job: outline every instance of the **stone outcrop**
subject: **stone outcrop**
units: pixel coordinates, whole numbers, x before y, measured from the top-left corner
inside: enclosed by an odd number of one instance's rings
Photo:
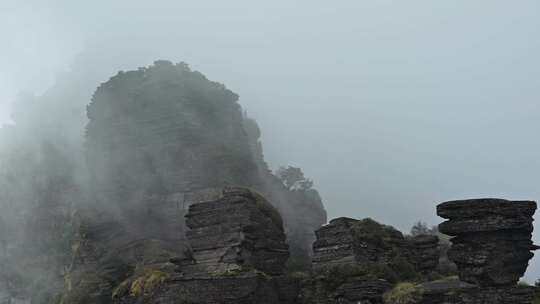
[[[449,220],[439,225],[439,230],[443,233],[454,237],[450,240],[452,245],[448,252],[449,258],[456,264],[458,269],[459,279],[444,280],[426,283],[419,285],[424,297],[419,304],[453,303],[468,304],[531,304],[535,293],[535,287],[516,285],[521,276],[525,273],[529,260],[533,255],[531,251],[536,249],[531,240],[533,216],[536,209],[536,203],[531,201],[510,201],[499,199],[475,199],[445,202],[437,206],[437,214]]]
[[[65,280],[66,285],[62,303],[92,304],[97,303],[110,303],[116,288],[121,282],[138,271],[149,269],[174,269],[174,264],[168,263],[170,259],[177,256],[181,250],[181,243],[174,244],[159,239],[137,238],[137,232],[130,231],[130,225],[125,225],[122,220],[108,213],[91,210],[80,210],[74,217],[74,228],[76,232],[75,239],[72,246],[72,260],[67,269]]]
[[[274,207],[258,194],[245,188],[225,188],[222,192],[207,191],[195,197],[205,200],[192,203],[186,216],[188,225],[187,240],[191,251],[182,258],[171,258],[178,267],[173,271],[154,270],[136,273],[117,286],[114,296],[115,303],[158,303],[162,304],[177,303],[209,304],[238,303],[281,303],[286,304],[295,302],[299,292],[298,281],[282,275],[289,254],[281,217]]]
[[[410,255],[411,261],[417,271],[423,274],[428,274],[436,270],[438,265],[440,256],[439,243],[439,239],[437,236],[429,235],[418,235],[408,239],[410,247]]]
[[[263,186],[255,188],[268,198],[281,214],[283,218],[292,260],[297,263],[301,260],[305,262],[304,266],[309,268],[312,249],[312,245],[315,240],[315,236],[314,231],[318,229],[327,222],[327,214],[320,196],[317,190],[313,188],[305,189],[289,189],[285,187],[283,181],[274,175],[265,161],[263,153],[262,144],[260,140],[261,132],[256,121],[244,114],[244,128],[248,136],[249,144],[257,166]]]
[[[193,71],[184,63],[175,64],[161,60],[146,68],[119,73],[98,87],[88,108],[89,122],[87,126],[86,151],[96,201],[105,206],[101,209],[112,210],[120,214],[136,213],[128,223],[133,230],[148,231],[148,222],[137,220],[150,212],[156,221],[152,229],[173,242],[183,237],[183,231],[169,228],[184,227],[183,213],[187,211],[189,196],[205,189],[232,186],[248,187],[262,193],[283,215],[285,229],[291,248],[300,248],[307,256],[309,251],[306,245],[313,242],[313,231],[326,221],[326,214],[320,198],[314,189],[293,194],[269,171],[262,154],[262,146],[259,140],[260,132],[255,121],[244,115],[238,101],[239,96],[219,83],[211,81],[197,71]],[[142,221],[145,225],[137,226]]]
[[[455,304],[530,304],[534,298],[535,287],[525,286],[491,287],[481,287],[463,282],[458,280],[445,280],[433,282],[425,283],[419,286],[422,292],[422,299],[418,304],[440,304],[442,303]]]
[[[238,188],[228,188],[223,190],[223,196],[216,200],[199,202],[190,206],[186,224],[190,229],[187,233],[187,239],[191,247],[193,261],[207,273],[225,273],[229,271],[238,271],[246,268],[259,270],[267,274],[276,275],[282,274],[289,255],[281,217],[275,208],[266,201],[262,196],[246,189]]]
[[[383,279],[379,279],[363,277],[354,277],[349,279],[338,287],[333,295],[334,299],[334,303],[347,304],[365,303],[374,304],[382,303],[381,297],[385,292],[391,288],[391,284],[387,281]]]
[[[359,221],[358,220],[342,217],[330,221],[330,223],[322,227],[315,232],[317,239],[313,245],[313,266],[315,269],[328,266],[356,264],[354,240],[352,230],[352,226]]]
[[[398,260],[407,262],[419,271],[428,272],[436,268],[438,261],[438,252],[437,248],[438,240],[437,236],[421,236],[410,238],[405,238],[402,233],[390,226],[380,224],[368,218],[361,220],[346,218],[338,218],[316,231],[317,240],[313,244],[314,255],[312,264],[315,269],[338,265],[368,265],[374,263],[391,265]]]
[[[478,199],[446,202],[437,206],[437,214],[449,220],[439,225],[439,230],[448,235],[454,236],[451,240],[452,246],[448,253],[449,257],[458,267],[459,276],[462,281],[483,286],[510,286],[516,284],[525,272],[529,261],[534,256],[531,251],[539,248],[531,242],[533,215],[536,209],[536,203],[531,201],[510,201],[498,199]]]
[[[139,303],[152,304],[173,304],[180,303],[203,304],[252,304],[256,303],[267,304],[295,304],[298,293],[298,284],[295,282],[282,277],[268,277],[263,274],[250,271],[239,273],[220,276],[216,275],[199,276],[195,278],[177,275],[173,275],[165,280],[158,286],[151,290],[146,291],[137,297],[130,296],[128,291],[127,296],[116,298],[114,303],[131,304]]]
[[[326,221],[326,214],[316,190],[291,192],[267,169],[258,137],[249,137],[245,118],[237,101],[238,96],[221,84],[209,80],[183,63],[176,64],[166,61],[157,61],[152,66],[118,74],[98,87],[87,110],[89,121],[86,134],[86,154],[91,182],[88,188],[92,190],[84,203],[88,208],[77,211],[69,228],[74,237],[64,277],[65,284],[62,296],[66,303],[104,303],[122,293],[127,286],[120,283],[129,281],[137,287],[147,281],[154,283],[162,279],[175,277],[178,282],[188,278],[171,275],[170,270],[176,267],[172,262],[181,262],[183,275],[235,274],[240,269],[252,269],[253,274],[242,273],[244,279],[260,281],[260,276],[281,274],[289,253],[285,234],[291,236],[287,241],[292,248],[298,248],[307,256],[306,242],[311,242],[314,229]],[[239,185],[258,190],[284,215],[283,219],[268,202],[251,192],[235,190],[224,193],[219,188]],[[270,221],[259,213],[262,209],[275,214]],[[192,204],[194,208],[189,217],[184,218]],[[226,204],[215,200],[233,200]],[[212,223],[218,217],[222,222]],[[260,204],[256,209],[252,202]]]
[[[357,220],[349,218],[338,218],[316,231],[317,239],[313,245],[314,254],[313,259],[313,268],[316,274],[311,286],[307,287],[319,291],[315,292],[316,303],[382,303],[382,296],[396,281],[407,278],[411,279],[417,275],[410,255],[412,246],[409,240],[404,237],[402,233],[390,226],[380,224],[370,219]],[[427,251],[422,247],[426,242],[417,240],[415,249],[422,252]],[[427,269],[433,266],[428,264]]]

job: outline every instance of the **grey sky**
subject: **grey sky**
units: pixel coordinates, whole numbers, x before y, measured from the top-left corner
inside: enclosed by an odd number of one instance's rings
[[[540,200],[539,172],[540,126],[540,4],[537,0],[407,1],[372,0],[326,1],[23,1],[0,0],[0,122],[9,122],[10,103],[20,91],[41,92],[52,83],[57,72],[68,69],[77,56],[97,62],[111,62],[103,74],[103,82],[118,69],[131,69],[148,64],[158,58],[186,62],[212,79],[222,82],[241,96],[240,102],[261,125],[266,156],[272,166],[291,164],[301,166],[321,191],[330,216],[371,217],[404,230],[420,219],[436,225],[435,204],[452,199],[487,196]],[[540,276],[540,260],[530,267],[529,281]]]

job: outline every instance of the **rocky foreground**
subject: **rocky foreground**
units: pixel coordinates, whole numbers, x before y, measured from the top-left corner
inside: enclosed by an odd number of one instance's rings
[[[442,230],[459,232],[459,237],[453,238],[449,257],[458,265],[458,277],[437,278],[437,238],[426,235],[407,237],[392,227],[380,224],[370,219],[358,220],[347,218],[338,218],[316,231],[317,240],[313,244],[313,267],[309,273],[291,273],[286,270],[288,247],[285,241],[281,217],[274,207],[258,194],[245,188],[226,188],[209,200],[197,202],[190,206],[187,216],[189,251],[184,257],[170,259],[175,266],[139,270],[115,289],[114,303],[158,303],[162,304],[183,303],[285,303],[325,304],[338,303],[399,304],[407,303],[430,304],[442,303],[483,304],[494,303],[507,304],[531,304],[535,291],[533,287],[517,286],[514,278],[521,276],[527,261],[507,259],[508,248],[496,248],[497,242],[488,243],[498,237],[505,239],[509,233],[520,233],[519,241],[524,231],[530,231],[535,206],[534,202],[513,202],[498,200],[476,200],[444,203],[438,206],[439,214],[452,219],[440,225]],[[490,251],[476,245],[473,250],[463,250],[463,239],[479,239],[478,233],[488,233],[489,237],[476,244],[490,246]],[[529,241],[529,246],[516,247],[515,255],[532,256],[531,250],[536,249]],[[469,231],[453,229],[452,220],[458,223],[469,222]],[[496,229],[484,222],[506,223]],[[500,265],[497,273],[491,265]]]

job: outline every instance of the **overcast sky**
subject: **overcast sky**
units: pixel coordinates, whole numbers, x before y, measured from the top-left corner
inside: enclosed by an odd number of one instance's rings
[[[10,122],[10,104],[20,91],[39,93],[52,84],[58,72],[68,70],[75,58],[111,63],[102,72],[104,81],[119,69],[131,69],[149,64],[156,59],[186,62],[212,79],[223,83],[240,95],[240,102],[261,125],[266,156],[273,168],[284,163],[301,166],[309,177],[313,178],[324,199],[329,216],[371,217],[404,230],[420,219],[432,224],[440,223],[434,212],[436,204],[446,200],[487,196],[540,200],[540,57],[540,2],[536,0],[390,1],[379,0],[323,1],[107,1],[22,1],[0,0],[0,122]],[[529,281],[540,276],[540,262],[530,268]]]

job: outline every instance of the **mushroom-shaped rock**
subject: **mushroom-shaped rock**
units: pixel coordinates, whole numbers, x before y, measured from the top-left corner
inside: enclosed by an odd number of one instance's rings
[[[533,228],[533,215],[536,209],[536,203],[532,201],[511,201],[499,199],[474,199],[446,202],[437,206],[437,214],[449,220],[439,224],[439,230],[443,233],[453,236],[451,240],[452,246],[448,253],[450,259],[457,264],[460,279],[466,282],[483,286],[496,286],[515,285],[525,272],[529,261],[533,256],[532,250],[539,249],[532,243],[531,236]]]

